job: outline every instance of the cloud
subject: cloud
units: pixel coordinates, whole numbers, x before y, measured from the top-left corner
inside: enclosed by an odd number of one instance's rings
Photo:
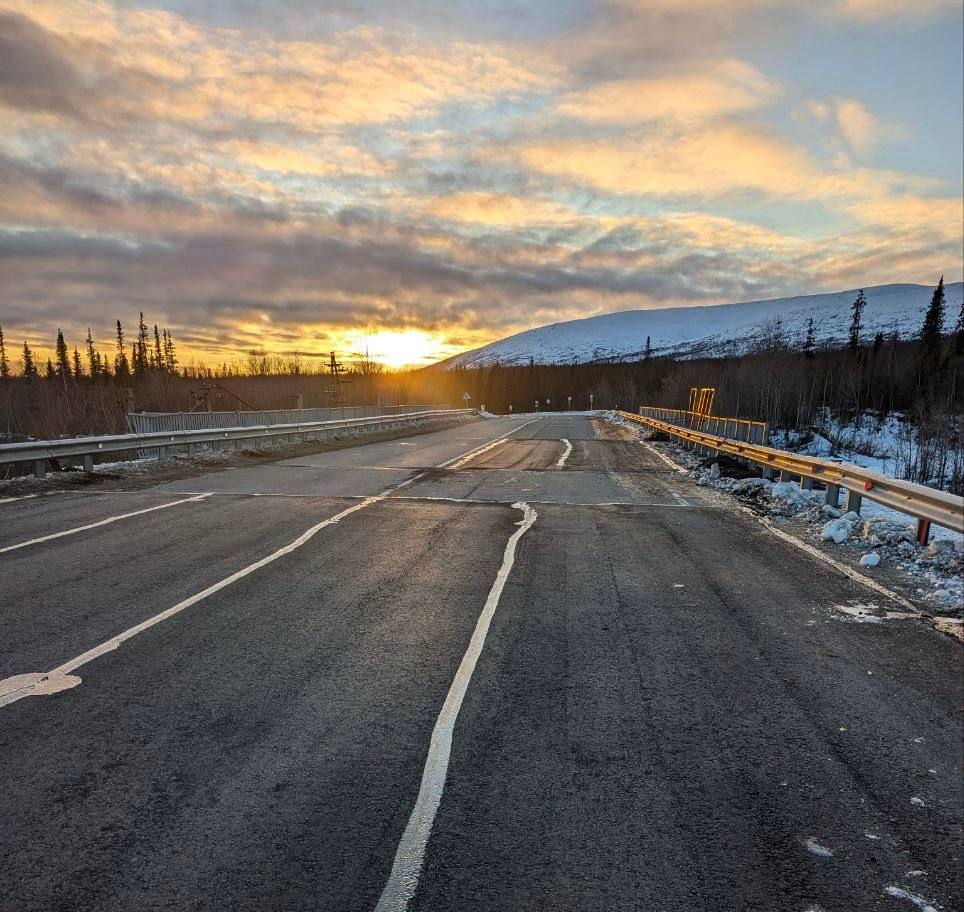
[[[836,97],[825,101],[810,99],[804,105],[804,111],[811,117],[820,122],[833,124],[851,151],[862,153],[867,151],[881,137],[882,129],[877,118],[857,99],[842,97]]]
[[[298,0],[256,5],[176,3],[182,14],[104,0],[5,0],[0,22],[0,317],[8,334],[37,337],[62,324],[72,340],[143,311],[171,327],[191,351],[221,358],[259,344],[288,352],[330,347],[367,326],[426,329],[451,344],[477,344],[530,325],[619,309],[726,301],[922,277],[941,266],[950,276],[960,263],[961,212],[952,187],[930,178],[854,165],[889,127],[848,95],[810,102],[810,115],[826,126],[810,149],[794,141],[776,103],[798,105],[803,93],[733,55],[806,14],[839,29],[839,15],[857,16],[834,1],[778,4],[752,0],[665,0],[559,5],[545,21],[539,5],[494,3],[484,38],[470,17],[432,17],[430,0],[416,9],[375,0],[319,6]],[[796,211],[809,213],[805,226],[793,223]]]
[[[952,10],[960,11],[960,0],[837,0],[830,5],[830,12],[839,16],[861,20],[877,21],[889,18],[893,19],[914,20],[925,19]]]
[[[700,71],[654,78],[610,81],[565,97],[558,106],[561,114],[596,123],[636,123],[661,120],[698,121],[731,115],[756,109],[772,100],[779,91],[777,85],[752,66],[740,60],[727,59],[713,62]]]

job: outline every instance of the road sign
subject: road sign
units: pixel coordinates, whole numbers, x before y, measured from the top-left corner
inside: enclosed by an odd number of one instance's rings
[[[463,396],[462,399],[467,402],[471,400],[472,397],[468,391],[466,391]]]

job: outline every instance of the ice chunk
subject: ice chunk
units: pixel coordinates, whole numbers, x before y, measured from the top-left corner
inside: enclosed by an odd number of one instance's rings
[[[880,562],[880,555],[876,552],[871,552],[860,557],[859,565],[865,567],[876,567]]]
[[[824,527],[821,534],[821,539],[825,541],[832,541],[837,544],[842,544],[850,536],[852,529],[850,524],[844,516],[830,521]]]

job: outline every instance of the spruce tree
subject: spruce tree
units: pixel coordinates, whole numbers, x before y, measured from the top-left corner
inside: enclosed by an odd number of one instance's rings
[[[138,333],[136,342],[132,347],[131,360],[134,377],[143,377],[148,371],[148,331],[144,319],[143,311],[139,315]]]
[[[10,375],[10,371],[5,348],[5,343],[2,325],[0,325],[0,379],[7,379]]]
[[[23,343],[22,362],[22,374],[25,379],[30,380],[36,379],[38,375],[36,365],[34,361],[32,352],[27,341]]]
[[[121,321],[117,318],[116,325],[116,340],[117,350],[114,363],[114,373],[117,380],[122,382],[127,381],[130,377],[130,368],[125,349],[125,340]]]
[[[648,362],[652,356],[652,352],[651,337],[647,335],[643,356],[643,360]]]
[[[65,380],[70,378],[72,374],[69,358],[68,350],[63,335],[62,330],[58,328],[55,348],[56,364],[56,375],[60,378]]]
[[[45,373],[45,377],[49,382],[57,378],[57,373],[54,366],[52,361],[49,357],[46,362]]]
[[[177,367],[177,360],[175,352],[174,344],[172,335],[169,330],[164,329],[164,349],[165,367],[168,372],[172,374],[176,373]]]
[[[958,318],[955,329],[954,338],[954,353],[959,356],[964,355],[964,298],[962,298],[962,302]]]
[[[79,353],[76,347],[73,350],[73,354],[72,358],[73,362],[73,374],[75,379],[80,379],[83,375],[83,370]]]
[[[944,280],[942,275],[934,292],[920,332],[921,353],[925,368],[934,366],[940,357],[940,353],[945,301]]]
[[[851,352],[855,353],[858,351],[860,343],[860,333],[862,317],[863,312],[866,305],[866,300],[863,289],[860,289],[851,309],[852,316],[849,333],[848,347]]]
[[[162,352],[161,341],[157,325],[155,322],[153,329],[154,344],[153,353],[153,366],[155,370],[159,372],[164,369],[164,362]]]
[[[88,371],[91,380],[96,380],[100,373],[99,356],[95,349],[90,328],[88,326],[88,331],[86,339],[86,352],[88,363]]]

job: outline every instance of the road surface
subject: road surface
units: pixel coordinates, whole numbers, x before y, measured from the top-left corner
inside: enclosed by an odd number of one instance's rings
[[[585,416],[491,418],[416,437],[194,477],[131,492],[72,493],[0,503],[2,826],[0,830],[0,909],[6,912],[69,910],[580,910],[707,910],[952,910],[961,907],[961,665],[959,644],[915,621],[857,622],[839,607],[886,603],[683,477],[649,447],[595,430]]]

